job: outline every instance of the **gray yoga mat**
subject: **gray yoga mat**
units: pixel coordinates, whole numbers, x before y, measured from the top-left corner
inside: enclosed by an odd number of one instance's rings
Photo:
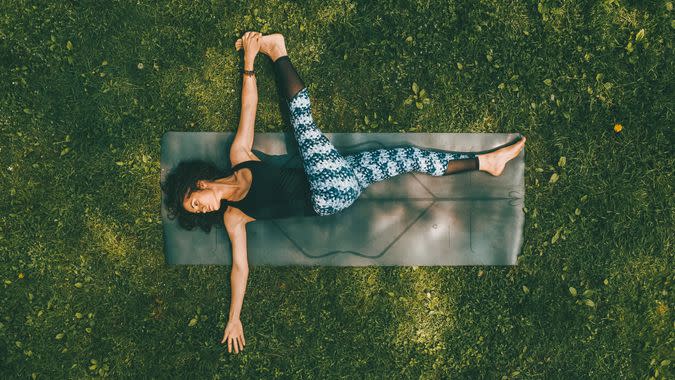
[[[349,208],[331,216],[297,217],[272,220],[258,220],[247,224],[247,249],[249,265],[359,266],[378,265],[454,266],[459,265],[515,265],[523,240],[522,236],[524,221],[524,148],[518,156],[507,164],[501,176],[495,177],[485,172],[473,171],[438,177],[422,173],[407,173],[370,185]],[[323,133],[343,155],[371,149],[411,145],[437,150],[468,152],[488,152],[513,143],[520,134],[478,133]],[[162,199],[161,212],[163,223],[164,250],[167,264],[218,264],[231,265],[231,246],[225,229],[215,228],[208,235],[198,229],[191,231],[181,229],[175,220],[169,220]],[[180,161],[199,158],[212,161],[221,168],[229,167],[229,147],[235,136],[235,132],[165,132],[161,142],[161,181]],[[260,159],[280,166],[303,167],[294,136],[291,131],[284,133],[256,133],[253,151]]]

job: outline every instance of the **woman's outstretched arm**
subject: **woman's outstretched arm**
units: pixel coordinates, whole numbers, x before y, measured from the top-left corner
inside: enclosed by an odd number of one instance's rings
[[[239,319],[240,317],[243,300],[246,288],[248,275],[249,271],[247,259],[247,241],[245,223],[238,223],[232,230],[232,232],[228,231],[232,246],[232,269],[231,273],[232,293],[231,305],[229,315],[229,319]]]
[[[254,137],[254,127],[258,101],[258,93],[255,75],[250,75],[244,74],[242,86],[242,105],[239,126],[232,145],[232,150],[240,150],[251,151]],[[260,34],[250,34],[248,33],[243,36],[244,50],[244,70],[250,71],[254,69],[254,62],[259,49],[260,41]]]
[[[237,354],[246,344],[240,319],[241,310],[246,289],[249,270],[247,258],[247,247],[245,222],[239,220],[237,221],[226,222],[226,227],[232,246],[231,294],[231,302],[228,322],[225,328],[223,339],[220,343],[228,342],[228,352],[231,352],[233,344]]]

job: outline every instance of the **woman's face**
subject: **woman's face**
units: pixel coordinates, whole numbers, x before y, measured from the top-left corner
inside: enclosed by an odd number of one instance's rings
[[[220,206],[220,202],[217,198],[215,191],[208,189],[203,189],[203,184],[198,183],[199,190],[193,190],[187,197],[187,193],[184,199],[183,206],[187,212],[198,213],[212,212],[218,210]]]

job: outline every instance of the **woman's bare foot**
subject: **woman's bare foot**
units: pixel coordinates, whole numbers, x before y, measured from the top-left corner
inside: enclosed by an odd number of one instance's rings
[[[526,139],[524,135],[521,140],[514,144],[500,149],[496,151],[482,155],[478,155],[479,159],[479,170],[487,172],[495,176],[500,176],[502,173],[507,162],[516,157],[524,146]]]
[[[268,56],[273,61],[282,56],[287,55],[285,44],[285,41],[283,35],[279,33],[272,34],[263,36],[260,47],[260,52]],[[241,38],[235,42],[235,48],[237,51],[243,48],[243,43]]]

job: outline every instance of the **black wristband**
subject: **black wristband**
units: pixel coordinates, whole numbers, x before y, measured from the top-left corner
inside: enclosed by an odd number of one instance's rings
[[[255,70],[246,70],[242,69],[241,72],[243,74],[247,75],[251,75],[251,76],[255,75]]]

